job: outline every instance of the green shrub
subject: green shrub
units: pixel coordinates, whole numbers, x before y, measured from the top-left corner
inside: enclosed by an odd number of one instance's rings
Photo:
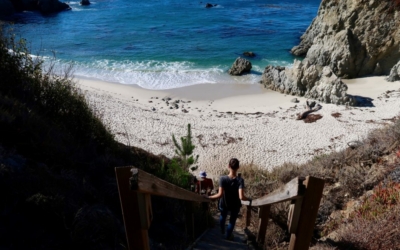
[[[44,70],[42,59],[32,56],[27,48],[25,39],[16,39],[15,35],[11,34],[12,30],[7,30],[3,27],[0,27],[0,78],[2,79],[0,83],[0,93],[9,98],[15,98],[20,103],[26,106],[29,111],[51,120],[55,126],[69,132],[71,137],[79,138],[83,144],[90,143],[112,146],[114,143],[113,136],[103,124],[99,118],[95,116],[93,112],[85,101],[84,97],[76,87],[69,68],[61,75],[54,72],[54,62]]]
[[[192,151],[196,148],[195,147],[192,142],[191,126],[189,123],[187,126],[187,132],[186,136],[180,138],[180,145],[178,142],[175,137],[175,135],[172,135],[173,142],[175,147],[175,152],[176,156],[175,156],[178,160],[174,163],[179,164],[180,164],[182,169],[186,171],[192,170],[193,171],[197,169],[197,166],[191,166],[197,163],[199,156],[200,155],[194,156]]]

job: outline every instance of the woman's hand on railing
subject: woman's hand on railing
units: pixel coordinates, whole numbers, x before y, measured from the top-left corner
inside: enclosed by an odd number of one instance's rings
[[[252,199],[250,198],[246,198],[246,200],[242,200],[241,203],[244,205],[248,206],[252,206]]]

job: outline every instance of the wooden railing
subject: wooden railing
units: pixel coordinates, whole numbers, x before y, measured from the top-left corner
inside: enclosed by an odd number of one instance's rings
[[[125,227],[128,246],[129,250],[138,249],[149,250],[149,245],[148,230],[150,226],[152,218],[151,195],[155,195],[184,200],[186,201],[186,226],[189,232],[194,232],[193,223],[192,202],[210,202],[210,200],[174,185],[158,178],[142,170],[131,167],[119,167],[115,169],[122,211]],[[299,250],[308,249],[311,241],[312,235],[324,184],[324,180],[309,176],[305,178],[295,178],[283,187],[267,195],[252,201],[251,207],[258,207],[259,221],[258,225],[257,242],[264,243],[269,214],[271,205],[282,202],[288,201],[292,201],[290,208],[288,219],[288,226],[291,237],[289,248],[291,250]],[[251,210],[248,200],[241,203],[247,206],[246,217],[246,227],[250,226]]]
[[[254,207],[258,207],[258,217],[259,217],[257,234],[256,239],[257,243],[262,244],[264,243],[271,205],[287,201],[291,201],[288,218],[288,230],[291,235],[289,247],[289,250],[304,250],[309,248],[318,211],[319,206],[323,191],[324,184],[324,180],[310,176],[305,178],[297,177],[289,182],[281,188],[269,194],[257,199],[253,200],[251,206]],[[251,213],[252,209],[249,205],[249,201],[242,201],[242,204],[247,206],[245,222],[246,228],[250,225]]]
[[[156,177],[142,170],[131,167],[117,167],[115,169],[119,193],[126,234],[128,246],[129,250],[146,250],[150,249],[149,245],[148,230],[150,226],[152,218],[151,195],[155,195],[184,200],[186,201],[186,225],[188,232],[193,234],[194,231],[193,224],[192,202],[210,202],[210,200],[194,193],[174,185]]]

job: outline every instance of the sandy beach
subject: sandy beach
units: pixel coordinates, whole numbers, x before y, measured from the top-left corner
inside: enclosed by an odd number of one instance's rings
[[[392,118],[400,114],[400,82],[391,83],[384,80],[384,77],[370,77],[350,80],[344,80],[348,87],[348,94],[372,99],[369,107],[347,107],[321,103],[322,109],[312,114],[320,114],[322,118],[312,123],[296,120],[297,114],[305,111],[305,98],[286,95],[266,89],[261,85],[229,84],[205,84],[167,90],[148,90],[135,86],[104,82],[98,80],[77,78],[77,84],[84,92],[90,104],[102,117],[105,123],[116,136],[117,141],[142,148],[155,154],[162,154],[172,158],[174,154],[172,133],[178,138],[186,134],[186,127],[189,122],[192,126],[192,132],[196,148],[194,153],[199,155],[199,170],[206,170],[211,175],[219,175],[231,157],[237,157],[243,165],[252,163],[262,168],[272,169],[286,162],[304,163],[316,156],[338,150],[345,149],[349,142],[365,138],[371,130],[393,123]],[[295,98],[299,99],[299,103],[290,102]]]

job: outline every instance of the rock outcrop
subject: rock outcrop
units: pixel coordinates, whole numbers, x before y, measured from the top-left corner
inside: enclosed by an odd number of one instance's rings
[[[257,55],[253,52],[249,51],[245,51],[244,53],[243,51],[243,55],[249,57],[254,57]]]
[[[4,17],[11,16],[15,11],[14,7],[10,1],[8,0],[0,0],[0,17]]]
[[[65,3],[61,2],[57,0],[39,0],[38,3],[39,11],[43,14],[48,14],[62,11],[71,9],[69,5]]]
[[[277,66],[267,66],[262,76],[262,82],[265,87],[282,93],[306,97],[311,99],[315,99],[321,102],[337,104],[344,104],[352,106],[356,105],[356,100],[353,96],[347,95],[347,85],[342,82],[341,79],[336,76],[328,66],[323,67],[310,63],[306,60],[302,62],[301,61],[295,60],[293,67],[289,68]]]
[[[303,35],[302,35],[300,44],[294,47],[291,51],[294,55],[305,56],[309,63],[324,66],[329,66],[336,75],[343,78],[350,78],[368,75],[374,75],[389,74],[390,70],[400,59],[400,12],[394,1],[368,0],[322,0],[317,16]]]
[[[205,8],[211,8],[217,6],[217,4],[206,3]]]
[[[84,6],[90,5],[90,1],[88,0],[81,0],[80,3],[83,7]]]
[[[71,9],[69,5],[65,3],[58,0],[9,0],[12,4],[16,11],[24,11],[28,10],[31,11],[39,11],[43,14],[48,14],[60,12],[65,10],[69,10]],[[0,0],[0,1],[4,1],[5,0]]]
[[[400,60],[391,70],[389,76],[385,79],[390,82],[399,81],[400,79]]]
[[[239,57],[235,60],[235,61],[230,69],[229,69],[228,73],[232,75],[242,75],[243,73],[247,73],[251,71],[252,66],[251,62],[243,58]]]

